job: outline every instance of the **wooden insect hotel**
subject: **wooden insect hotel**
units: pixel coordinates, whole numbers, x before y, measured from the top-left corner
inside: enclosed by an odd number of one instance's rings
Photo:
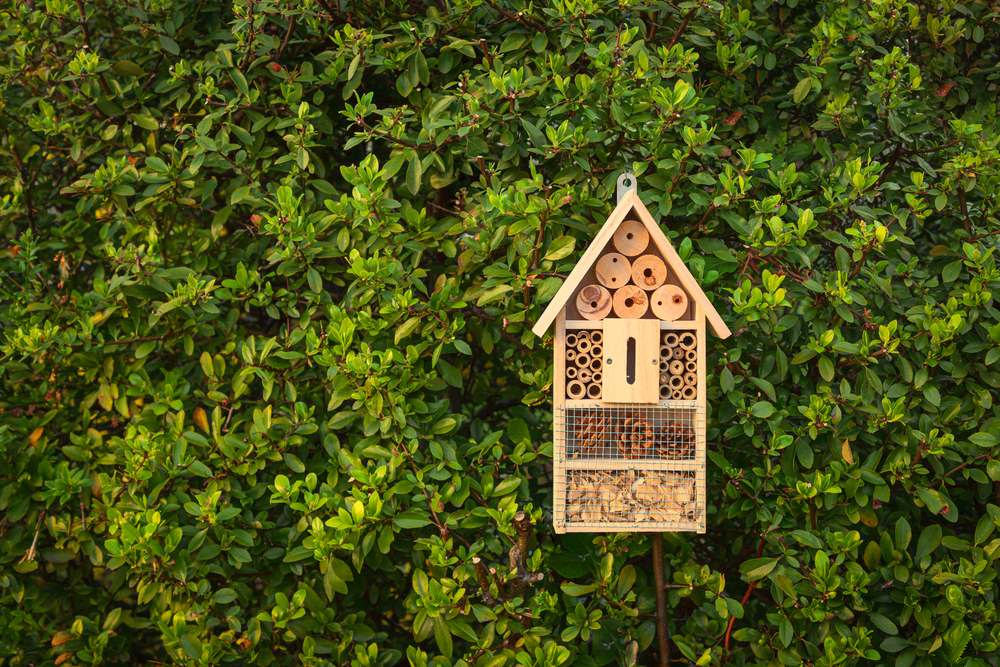
[[[556,532],[691,531],[705,533],[706,493],[706,440],[705,327],[723,339],[732,334],[639,198],[634,186],[626,190],[619,178],[619,203],[532,330],[540,338],[554,322],[554,525]]]

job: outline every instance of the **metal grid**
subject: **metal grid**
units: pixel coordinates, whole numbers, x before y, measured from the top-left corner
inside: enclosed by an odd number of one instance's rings
[[[628,470],[569,470],[567,475],[564,517],[567,526],[576,529],[618,527],[654,528],[667,524],[675,528],[700,527],[704,522],[705,501],[704,490],[695,471],[626,469]]]
[[[691,461],[695,459],[698,433],[704,428],[704,417],[696,401],[673,402],[668,406],[637,404],[611,404],[557,409],[555,417],[555,440],[564,447],[563,453],[567,461],[615,459],[650,461]]]

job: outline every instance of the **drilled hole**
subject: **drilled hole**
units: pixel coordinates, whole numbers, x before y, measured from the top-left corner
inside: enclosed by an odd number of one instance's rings
[[[662,301],[658,301],[657,304],[659,306],[661,306],[662,305]]]
[[[674,298],[674,303],[676,304],[680,304],[682,301],[681,297],[677,296],[675,297]]]
[[[643,275],[648,278],[652,276],[652,272],[651,269],[648,268],[644,270]]]
[[[612,277],[611,280],[612,282],[616,282],[616,278]]]
[[[625,300],[625,306],[629,308],[633,307],[634,303],[634,299],[629,298]]]
[[[594,301],[590,304],[592,308],[596,308],[598,304],[596,303],[598,302]]]
[[[633,239],[633,235],[632,233],[628,233],[626,236],[628,240],[632,240]]]
[[[614,258],[612,259],[613,263],[617,263],[617,258]]]

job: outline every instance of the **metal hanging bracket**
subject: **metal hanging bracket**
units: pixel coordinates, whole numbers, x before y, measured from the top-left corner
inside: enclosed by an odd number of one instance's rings
[[[621,202],[621,201],[628,191],[638,192],[637,181],[634,175],[628,172],[623,172],[621,176],[617,179],[617,197],[616,204]]]

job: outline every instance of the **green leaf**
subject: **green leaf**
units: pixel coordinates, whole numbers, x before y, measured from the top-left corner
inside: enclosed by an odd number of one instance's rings
[[[757,402],[751,407],[751,412],[754,417],[761,418],[769,418],[774,412],[774,406],[768,402]]]
[[[568,236],[563,236],[553,240],[550,244],[546,253],[543,259],[548,260],[558,260],[568,256],[572,253],[575,247],[576,238]]]
[[[765,577],[774,569],[778,562],[778,558],[754,558],[743,562],[740,566],[740,571],[744,579],[748,582],[756,581]]]
[[[224,588],[217,591],[212,597],[212,602],[218,604],[227,604],[233,601],[237,598],[236,592],[230,588]]]
[[[138,77],[141,77],[146,75],[143,69],[133,62],[132,61],[123,59],[116,62],[113,68],[116,74]]]
[[[870,612],[867,616],[877,628],[888,634],[894,635],[898,634],[898,628],[890,619],[878,613]]]
[[[406,175],[406,183],[408,190],[412,193],[416,194],[420,189],[423,172],[423,168],[418,155],[414,155],[414,157],[410,159]]]
[[[799,81],[796,85],[793,91],[793,101],[797,104],[803,101],[812,89],[812,81],[810,78],[806,78]]]
[[[532,123],[525,118],[522,117],[521,122],[531,141],[537,148],[544,148],[546,145],[546,140],[544,134]]]
[[[587,595],[594,592],[597,588],[597,584],[589,585],[582,585],[567,581],[566,581],[561,584],[561,589],[565,594],[576,597]]]
[[[393,521],[396,526],[405,529],[413,529],[422,527],[430,524],[431,522],[426,513],[421,510],[409,510],[398,514],[394,517]]]

